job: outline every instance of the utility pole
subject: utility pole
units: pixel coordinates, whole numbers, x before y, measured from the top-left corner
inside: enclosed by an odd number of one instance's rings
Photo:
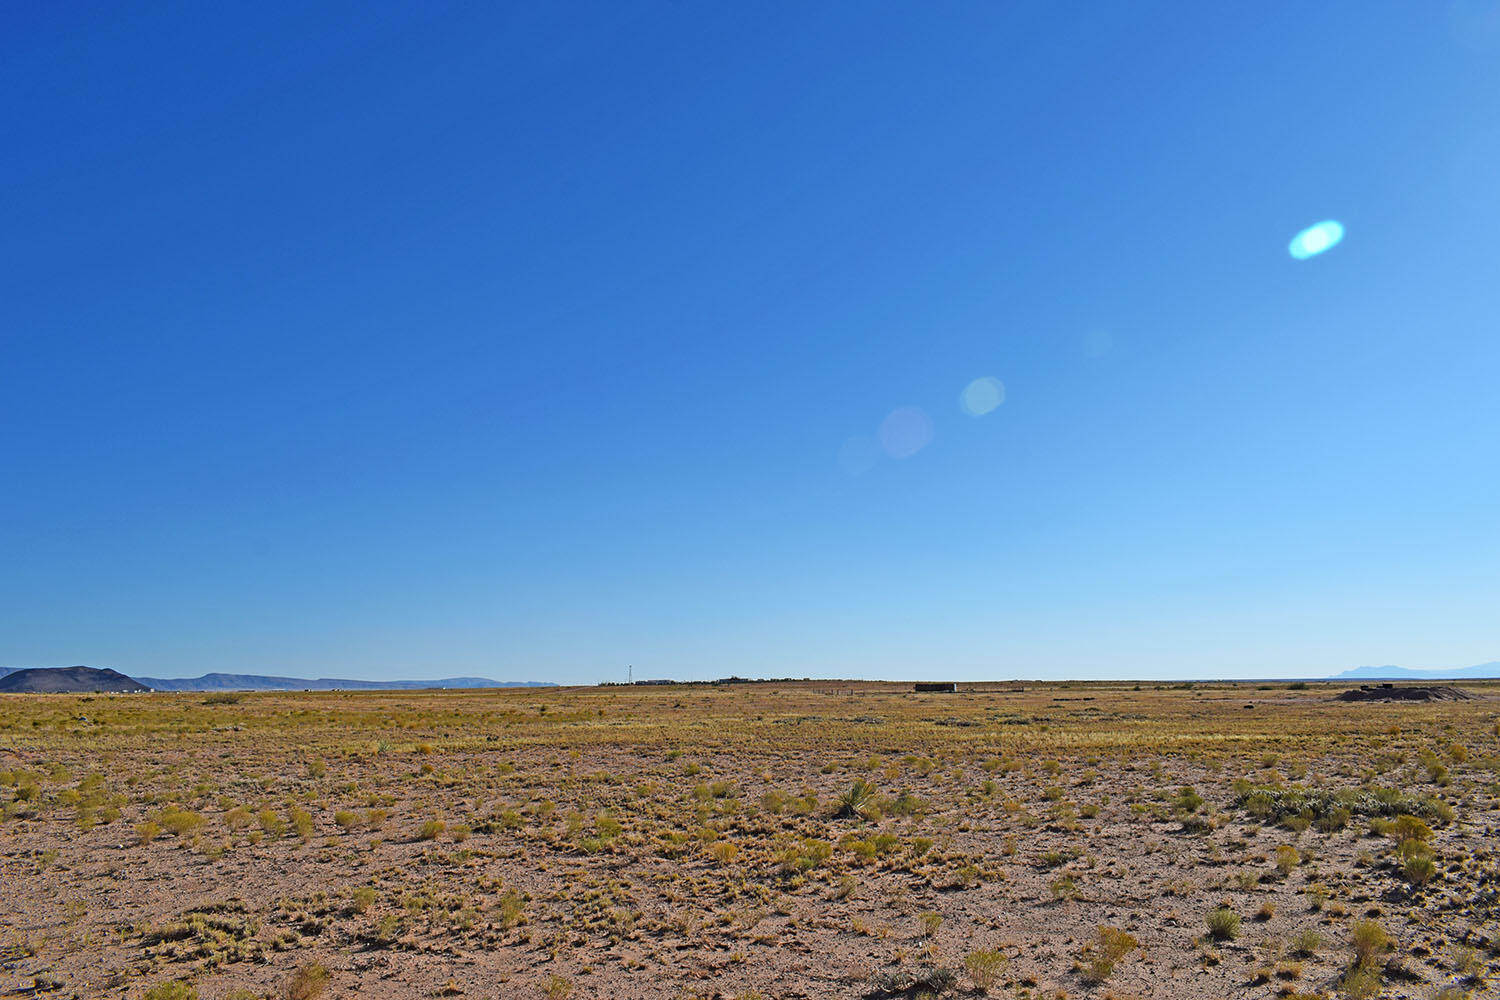
[[[627,670],[627,682],[633,687],[633,665],[628,665]]]

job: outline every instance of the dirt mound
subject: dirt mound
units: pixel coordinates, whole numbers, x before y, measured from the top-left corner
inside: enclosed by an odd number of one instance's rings
[[[1358,701],[1418,701],[1469,700],[1475,697],[1472,693],[1453,686],[1380,684],[1376,685],[1362,685],[1358,688],[1345,691],[1336,696],[1336,700],[1353,702]]]

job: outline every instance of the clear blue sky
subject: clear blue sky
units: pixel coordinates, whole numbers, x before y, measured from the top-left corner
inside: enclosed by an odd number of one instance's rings
[[[1500,657],[1500,13],[1496,3],[1036,3],[6,4],[0,34],[0,664],[94,664],[150,676],[226,671],[389,678],[458,675],[581,682],[635,676],[1286,676],[1378,663],[1453,667]],[[1300,262],[1286,248],[1297,231],[1327,218],[1347,227],[1340,246]],[[965,385],[984,376],[1004,383],[1004,404],[976,417],[959,406]]]

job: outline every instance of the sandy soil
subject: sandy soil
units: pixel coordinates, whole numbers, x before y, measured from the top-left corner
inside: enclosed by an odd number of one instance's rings
[[[1048,685],[916,695],[901,685],[804,684],[365,694],[9,696],[0,698],[0,890],[0,988],[10,995],[154,997],[464,997],[756,998],[948,995],[1214,998],[1310,995],[1488,996],[1500,967],[1497,688],[1477,683],[1471,701],[1345,703],[1321,685]],[[1223,907],[1240,919],[1235,934],[1211,935],[1208,915]]]

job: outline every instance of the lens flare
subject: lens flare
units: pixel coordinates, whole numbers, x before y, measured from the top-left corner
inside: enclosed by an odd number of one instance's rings
[[[910,406],[899,408],[891,412],[881,424],[878,435],[881,446],[892,458],[903,459],[910,457],[930,443],[934,430],[933,421],[925,411],[918,407]]]
[[[991,412],[1005,401],[1005,387],[999,379],[992,377],[981,377],[968,384],[960,394],[960,408],[968,415],[977,417]]]
[[[846,440],[839,451],[838,465],[845,474],[852,476],[858,476],[872,469],[880,459],[881,447],[873,437],[866,435],[859,435]]]
[[[1335,220],[1325,220],[1305,229],[1297,234],[1289,244],[1289,252],[1292,257],[1299,260],[1308,259],[1323,253],[1337,245],[1344,237],[1344,226]]]

